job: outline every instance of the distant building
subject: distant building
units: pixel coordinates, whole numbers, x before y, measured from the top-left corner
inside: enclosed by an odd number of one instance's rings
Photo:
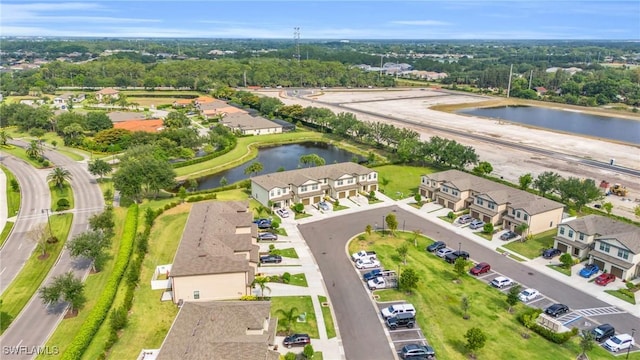
[[[114,99],[118,99],[119,97],[119,91],[113,88],[108,87],[98,91],[95,94],[96,99],[100,102],[103,102],[103,100]]]
[[[243,135],[260,135],[282,133],[283,129],[281,125],[272,121],[266,119],[260,116],[252,116],[246,113],[234,113],[230,114],[226,114],[222,119],[220,123],[235,132],[239,132]]]

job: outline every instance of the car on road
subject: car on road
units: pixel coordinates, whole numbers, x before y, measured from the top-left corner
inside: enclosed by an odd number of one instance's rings
[[[280,217],[284,218],[288,218],[289,216],[290,215],[288,210],[284,208],[279,208],[281,209],[276,210],[276,212]]]
[[[416,344],[408,344],[403,346],[400,352],[401,359],[415,359],[424,358],[429,359],[435,357],[435,352],[432,347],[424,345]]]
[[[490,283],[491,286],[501,289],[507,287],[511,286],[514,284],[513,280],[507,277],[501,276],[499,276],[492,280]]]
[[[615,328],[611,325],[607,323],[598,326],[591,330],[592,335],[593,335],[595,341],[602,342],[615,335]]]
[[[470,271],[471,274],[476,276],[487,272],[491,270],[490,264],[489,264],[485,262],[483,262],[476,264]]]
[[[470,223],[469,228],[474,229],[474,230],[477,229],[484,227],[485,223],[484,221],[476,219],[475,219]]]
[[[292,335],[285,337],[282,344],[288,348],[290,348],[293,346],[306,346],[306,345],[311,343],[310,336],[307,334],[292,334]]]
[[[329,211],[331,209],[329,204],[326,202],[322,201],[318,203],[318,208],[321,210],[325,211]]]
[[[545,309],[545,314],[555,317],[557,317],[566,313],[569,312],[569,307],[566,305],[558,303],[557,303],[550,306]]]
[[[625,350],[629,348],[634,346],[634,340],[632,336],[628,334],[619,334],[610,338],[604,343],[604,347],[609,350],[613,352],[617,352],[620,350]]]
[[[540,296],[540,294],[538,290],[532,288],[528,288],[523,290],[519,293],[518,298],[523,302],[528,302]]]
[[[356,261],[356,268],[361,269],[365,269],[376,268],[380,267],[380,263],[378,260],[372,259],[360,259]]]
[[[453,252],[453,250],[448,248],[445,248],[438,250],[436,253],[437,256],[443,258],[447,255]]]
[[[546,259],[550,259],[561,254],[561,252],[559,249],[553,248],[549,248],[551,249],[547,249],[542,252],[542,257]]]
[[[282,261],[282,256],[278,255],[270,254],[269,255],[261,256],[260,259],[260,263],[264,264],[271,263],[281,263]]]
[[[442,249],[446,248],[446,243],[442,241],[437,241],[433,243],[426,247],[426,251],[429,252],[435,252]]]
[[[255,223],[259,229],[267,229],[271,228],[271,220],[269,219],[264,218],[262,219],[258,219],[253,221],[253,223]]]
[[[506,241],[514,239],[519,235],[512,231],[508,231],[504,233],[500,236],[501,241],[502,240],[504,240]]]
[[[415,307],[411,304],[394,304],[382,309],[381,314],[384,319],[404,313],[411,313],[415,317],[416,311]]]
[[[414,314],[410,313],[402,313],[391,317],[386,320],[386,324],[389,329],[394,330],[399,327],[403,327],[412,328],[415,326],[415,318]]]
[[[449,263],[455,263],[455,262],[458,258],[462,258],[466,260],[468,260],[470,256],[468,252],[464,251],[453,251],[445,256],[445,260]]]
[[[375,269],[373,270],[368,272],[362,275],[365,282],[367,282],[370,280],[374,279],[380,275],[382,271],[382,269]]]
[[[592,264],[588,264],[584,266],[584,267],[579,273],[580,276],[585,278],[589,278],[599,272],[599,266],[593,263]]]
[[[610,273],[604,273],[600,275],[595,279],[595,283],[598,285],[605,286],[610,283],[615,281],[616,279],[615,275]]]
[[[264,233],[259,233],[257,238],[259,242],[260,241],[274,241],[278,239],[278,235],[270,232],[262,232]]]
[[[465,224],[470,222],[474,219],[471,217],[472,216],[467,214],[459,217],[457,221],[460,224]]]

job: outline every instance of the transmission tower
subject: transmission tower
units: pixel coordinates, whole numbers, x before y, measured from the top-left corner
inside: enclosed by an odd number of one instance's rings
[[[300,43],[299,45],[300,37],[300,28],[298,27],[294,27],[294,32],[295,52],[295,57],[298,61],[299,62],[301,57],[300,52]]]

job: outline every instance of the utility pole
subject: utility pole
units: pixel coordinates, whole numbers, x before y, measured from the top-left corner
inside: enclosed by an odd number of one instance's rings
[[[529,83],[529,87],[527,88],[531,89],[532,83],[532,78],[533,70],[532,68],[530,75]]]
[[[299,63],[300,59],[300,46],[299,42],[300,38],[300,28],[298,27],[294,27],[294,33],[295,53],[295,57],[298,61]]]
[[[512,77],[513,64],[511,64],[509,76],[508,82],[507,97],[508,98],[510,97],[510,93]]]

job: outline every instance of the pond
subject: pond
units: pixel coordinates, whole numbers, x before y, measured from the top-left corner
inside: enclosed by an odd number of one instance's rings
[[[303,166],[299,162],[301,156],[311,154],[316,154],[323,158],[327,164],[350,161],[354,158],[355,154],[332,145],[322,142],[304,142],[301,143],[281,145],[270,147],[263,147],[259,149],[257,158],[233,168],[208,176],[199,179],[199,190],[212,189],[221,186],[220,181],[224,176],[229,184],[249,178],[244,172],[246,168],[256,161],[261,163],[264,168],[258,175],[266,174],[278,171],[281,167],[287,170],[292,170]]]
[[[462,110],[460,113],[492,118],[496,118],[517,123],[525,124],[552,130],[557,130],[580,135],[585,135],[637,144],[640,144],[640,121],[613,117],[587,114],[575,111],[559,110],[540,107],[524,106],[504,106],[489,108],[477,108]]]

